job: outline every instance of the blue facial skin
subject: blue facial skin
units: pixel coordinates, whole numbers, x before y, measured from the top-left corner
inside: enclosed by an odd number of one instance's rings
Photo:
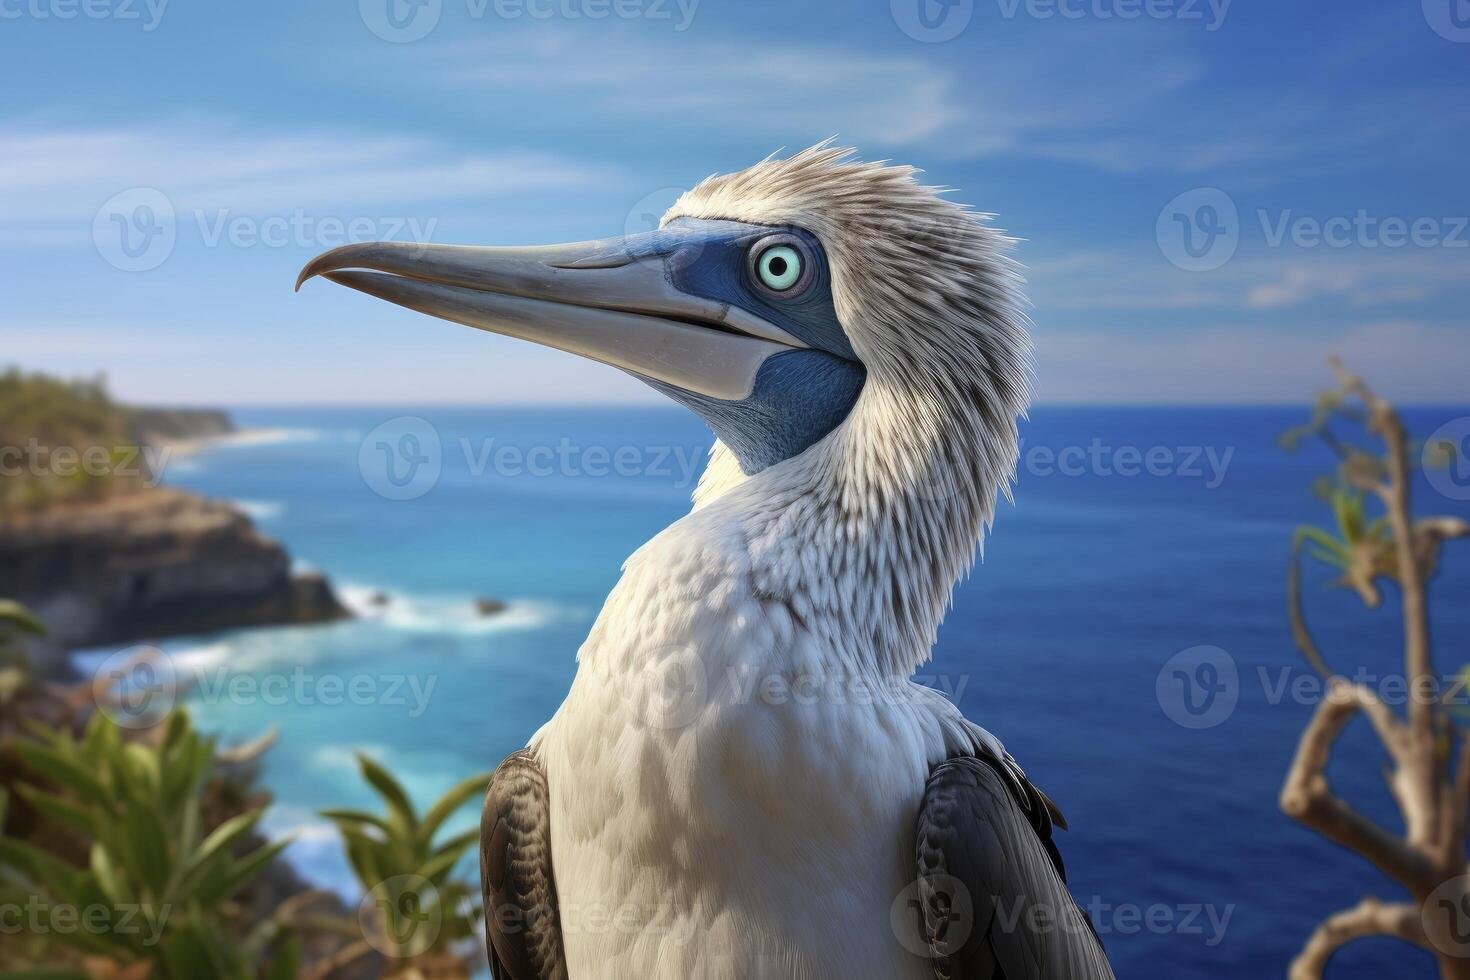
[[[637,255],[662,255],[672,284],[685,293],[737,306],[771,323],[811,346],[774,355],[760,367],[751,395],[740,401],[719,400],[644,377],[645,382],[697,413],[733,453],[748,476],[800,453],[828,434],[847,417],[864,384],[866,374],[838,320],[833,303],[826,257],[816,237],[802,229],[680,218],[658,231],[624,240]],[[779,233],[794,236],[803,244],[802,259],[813,264],[808,281],[786,293],[776,294],[752,281],[748,252],[762,238]]]

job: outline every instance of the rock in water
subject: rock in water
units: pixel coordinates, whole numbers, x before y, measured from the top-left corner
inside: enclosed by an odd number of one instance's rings
[[[477,599],[475,605],[476,610],[479,615],[485,617],[495,615],[504,611],[507,607],[506,603],[498,599],[481,597]]]

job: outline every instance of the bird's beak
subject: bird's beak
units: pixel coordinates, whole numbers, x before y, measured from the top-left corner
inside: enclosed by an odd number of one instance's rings
[[[579,354],[650,379],[713,398],[738,401],[751,395],[760,366],[772,356],[807,345],[768,322],[732,305],[688,294],[673,286],[666,264],[670,254],[659,231],[623,239],[565,245],[518,248],[454,246],[388,242],[349,245],[323,253],[304,266],[296,285],[318,276],[435,317]]]

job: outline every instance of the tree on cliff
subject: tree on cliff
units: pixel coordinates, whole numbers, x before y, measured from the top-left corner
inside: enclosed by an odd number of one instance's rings
[[[1467,806],[1470,802],[1470,733],[1456,724],[1452,707],[1445,703],[1433,662],[1428,592],[1445,541],[1470,536],[1470,524],[1455,517],[1414,517],[1411,497],[1418,456],[1397,410],[1334,359],[1338,386],[1321,396],[1311,421],[1283,438],[1289,449],[1304,438],[1317,437],[1339,457],[1338,469],[1325,496],[1333,503],[1338,534],[1310,526],[1298,531],[1287,581],[1287,604],[1295,645],[1327,684],[1326,693],[1301,738],[1279,800],[1286,815],[1365,858],[1408,891],[1411,901],[1386,902],[1372,896],[1322,922],[1290,966],[1290,980],[1318,980],[1334,952],[1358,937],[1391,936],[1414,944],[1436,955],[1441,978],[1470,979],[1470,868],[1466,865]],[[1409,704],[1402,716],[1386,704],[1374,686],[1351,680],[1330,668],[1307,623],[1300,587],[1301,552],[1340,571],[1336,584],[1356,591],[1370,610],[1382,605],[1382,584],[1395,582],[1403,618],[1403,652]],[[1402,837],[1382,828],[1334,793],[1326,773],[1333,744],[1354,715],[1367,715],[1392,764],[1385,777],[1405,823]],[[1339,437],[1334,426],[1355,425],[1383,444],[1381,452],[1362,448]],[[1428,446],[1428,456],[1456,464],[1460,446]],[[1369,506],[1383,512],[1370,520]]]
[[[0,508],[40,506],[59,499],[93,498],[121,490],[137,489],[147,475],[139,465],[141,453],[135,447],[127,410],[110,399],[103,378],[67,381],[41,374],[29,374],[13,368],[0,374]]]

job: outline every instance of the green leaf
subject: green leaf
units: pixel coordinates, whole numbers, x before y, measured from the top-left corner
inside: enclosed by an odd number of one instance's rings
[[[188,713],[181,708],[171,713],[167,719],[162,747],[166,750],[174,748],[185,738],[192,734],[192,730]]]
[[[109,795],[104,785],[86,768],[71,755],[56,748],[25,742],[17,742],[16,750],[29,767],[73,792],[87,802],[107,805]]]
[[[463,857],[471,845],[476,844],[479,839],[479,829],[475,828],[450,839],[426,862],[419,868],[417,873],[431,881],[437,886],[441,884],[446,876]]]
[[[342,835],[348,858],[365,891],[370,891],[380,883],[396,874],[409,872],[410,868],[397,866],[393,858],[393,850],[386,844],[348,827],[339,825],[339,831]]]
[[[211,859],[215,854],[252,829],[265,813],[265,808],[261,807],[238,815],[225,821],[207,836],[197,851],[190,859],[190,865],[196,867]]]
[[[8,863],[26,873],[34,881],[45,882],[58,898],[70,898],[75,892],[83,872],[46,851],[29,843],[8,837],[0,837],[0,862]]]
[[[88,837],[96,836],[98,831],[96,816],[89,810],[73,805],[61,797],[26,784],[16,784],[17,792],[28,804],[50,820],[60,822],[80,831]],[[0,808],[0,826],[3,826],[3,808]]]
[[[143,803],[136,803],[129,807],[121,823],[121,839],[124,843],[127,866],[134,881],[149,888],[155,896],[161,896],[171,876],[168,834],[157,812],[150,806]]]
[[[272,860],[294,841],[293,836],[262,847],[238,862],[234,862],[226,873],[219,879],[210,883],[210,887],[199,894],[200,901],[206,906],[212,906],[228,898],[248,884],[266,868]]]
[[[91,847],[90,858],[90,867],[93,877],[113,904],[132,904],[135,897],[122,871],[104,845],[99,841],[94,841]]]
[[[169,980],[234,980],[221,971],[220,956],[213,948],[215,944],[197,921],[189,921],[169,930],[167,938],[162,945],[163,974]]]
[[[359,826],[365,825],[375,827],[386,835],[392,834],[393,831],[388,822],[379,816],[361,810],[343,809],[330,809],[319,811],[319,815],[331,820],[339,825],[344,824]]]
[[[0,625],[8,626],[33,635],[44,635],[46,631],[44,625],[25,607],[19,603],[12,600],[0,600]]]
[[[1348,568],[1349,564],[1341,555],[1328,552],[1314,546],[1307,549],[1307,553],[1312,557],[1321,562],[1343,570]]]
[[[382,766],[364,754],[358,752],[357,757],[363,776],[386,801],[393,816],[397,819],[408,834],[413,835],[417,829],[418,821],[408,795],[394,777]]]
[[[283,943],[272,960],[263,980],[296,980],[299,973],[301,954],[301,945],[299,941],[293,938]]]
[[[1309,525],[1302,525],[1297,528],[1293,537],[1293,549],[1300,549],[1303,541],[1310,541],[1333,553],[1346,557],[1348,553],[1347,547],[1323,529]]]
[[[421,849],[427,849],[441,826],[453,813],[472,799],[482,797],[487,790],[493,774],[487,772],[467,778],[448,791],[427,812],[418,831],[418,841]]]

